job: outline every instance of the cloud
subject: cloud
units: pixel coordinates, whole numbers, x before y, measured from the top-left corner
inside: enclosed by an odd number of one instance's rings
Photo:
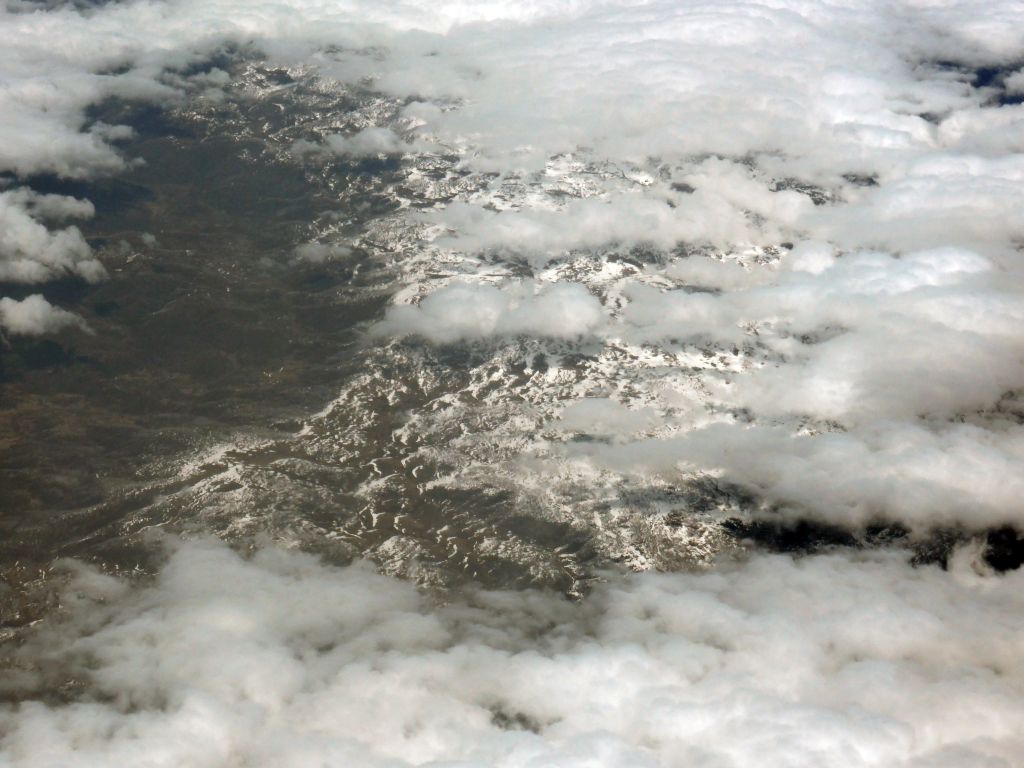
[[[887,183],[871,189],[856,202],[815,212],[817,223],[809,222],[822,235],[847,247],[879,246],[895,250],[912,250],[956,246],[992,253],[1024,237],[1024,228],[1015,212],[1024,202],[1024,160],[1017,149],[1003,157],[987,157],[969,153],[950,155],[941,151],[913,161],[904,168],[891,173]],[[865,230],[865,222],[871,222],[871,231]]]
[[[294,249],[293,254],[296,261],[316,264],[320,264],[345,258],[351,255],[352,249],[346,245],[312,242],[299,245]]]
[[[421,143],[413,141],[406,141],[391,129],[384,127],[369,127],[348,136],[337,134],[328,134],[320,144],[304,140],[297,141],[292,147],[293,154],[302,157],[331,155],[346,156],[358,158],[375,157],[380,155],[409,153],[423,148]]]
[[[663,438],[652,438],[615,445],[571,444],[564,449],[569,456],[584,456],[599,466],[628,474],[680,476],[696,472],[710,473],[746,489],[772,506],[760,514],[785,520],[814,519],[858,531],[875,523],[899,524],[922,536],[941,526],[976,531],[1019,523],[1018,495],[1024,491],[1013,468],[1024,458],[1024,428],[1007,422],[991,428],[969,424],[942,424],[877,422],[848,432],[796,433],[789,427],[721,423]]]
[[[0,330],[12,335],[37,336],[54,333],[69,327],[76,327],[87,330],[88,326],[79,316],[52,305],[41,294],[33,294],[20,301],[5,297],[0,298]]]
[[[535,2],[353,2],[333,5],[297,0],[275,3],[175,2],[106,4],[83,13],[67,6],[30,14],[4,9],[0,21],[10,40],[0,59],[8,78],[0,97],[0,168],[25,176],[43,171],[81,178],[117,172],[128,162],[114,147],[125,128],[86,124],[85,108],[110,96],[179,104],[187,87],[226,84],[221,69],[188,81],[176,72],[232,45],[263,51],[268,60],[337,82],[375,89],[404,103],[422,138],[463,153],[462,164],[506,176],[541,172],[554,155],[580,152],[603,162],[653,164],[696,191],[677,195],[656,173],[646,188],[593,200],[575,200],[555,210],[523,209],[492,214],[455,204],[438,214],[466,249],[511,248],[542,255],[614,242],[645,242],[668,248],[680,240],[709,242],[722,248],[743,242],[769,243],[802,235],[862,248],[870,219],[872,248],[919,249],[944,245],[993,246],[1021,236],[1013,212],[1019,208],[1019,170],[1011,157],[1012,109],[988,109],[985,89],[974,89],[933,62],[955,60],[967,68],[1024,56],[1020,42],[1000,31],[1021,18],[1020,4],[1001,0],[980,11],[971,4],[953,1],[929,7],[929,24],[921,25],[891,3],[753,2],[629,2],[548,0]],[[298,151],[359,157],[423,149],[392,126],[376,125],[348,134],[330,133],[321,144],[299,143]],[[832,191],[850,174],[882,181],[832,210],[816,210],[807,194],[775,184],[776,175],[793,175]]]
[[[882,519],[923,534],[938,525],[974,530],[1021,522],[1023,435],[1017,398],[1024,380],[1021,109],[972,84],[979,67],[1020,66],[1024,7],[1017,1],[620,0],[261,2],[170,0],[0,10],[0,170],[27,184],[38,172],[85,179],[122,171],[132,162],[116,146],[128,129],[88,123],[86,108],[111,96],[177,105],[197,89],[230,86],[222,73],[190,79],[179,73],[235,45],[315,81],[324,92],[353,87],[398,105],[391,124],[348,126],[325,117],[321,143],[296,148],[311,158],[444,151],[433,207],[395,214],[437,236],[387,263],[415,282],[402,293],[423,299],[391,307],[373,332],[443,344],[487,338],[494,346],[583,340],[620,360],[614,387],[589,387],[596,362],[543,403],[552,430],[522,440],[548,441],[537,476],[561,459],[590,463],[613,479],[712,475],[750,490],[768,515],[819,519],[854,528]],[[133,588],[76,565],[64,623],[52,622],[15,651],[19,672],[3,682],[23,704],[0,708],[0,761],[21,765],[423,765],[660,765],[1014,766],[1024,750],[1021,575],[981,576],[962,555],[949,572],[907,566],[902,552],[849,553],[799,559],[759,556],[701,573],[610,579],[580,605],[538,592],[451,594],[443,607],[362,567],[332,570],[303,555],[267,550],[245,561],[218,545],[182,544],[154,583]],[[98,282],[106,273],[71,219],[92,215],[88,202],[7,188],[0,195],[0,280],[34,284],[69,277]],[[6,333],[48,333],[80,322],[38,295],[0,303]],[[48,695],[68,680],[86,680],[87,694],[67,705]],[[530,280],[495,277],[505,256],[538,270]],[[344,254],[330,245],[306,244],[294,256],[315,262]],[[1019,72],[1004,79],[1007,94],[1019,92]]]
[[[1016,95],[1024,93],[1024,68],[1007,77],[1005,81],[1005,87],[1010,94]]]
[[[735,243],[777,243],[788,235],[786,225],[792,223],[813,206],[808,197],[792,191],[770,192],[768,179],[756,178],[748,167],[729,161],[711,158],[692,167],[678,178],[697,186],[683,193],[664,180],[658,181],[638,172],[636,180],[623,184],[620,176],[599,167],[592,173],[604,175],[619,187],[603,189],[599,186],[565,202],[493,211],[476,204],[457,201],[424,217],[447,226],[452,234],[437,243],[466,253],[497,250],[528,257],[541,264],[570,250],[641,244],[669,250],[681,243],[711,244],[725,249]]]
[[[734,428],[738,456],[745,440],[796,465],[835,444],[888,479],[869,505],[923,525],[923,512],[899,496],[924,481],[911,471],[944,446],[965,461],[990,444],[993,467],[1016,454],[1006,404],[1024,381],[1019,244],[1024,237],[1019,105],[993,103],[994,88],[978,87],[979,67],[1001,68],[1004,91],[1014,94],[1024,47],[1012,30],[1024,23],[1019,2],[817,2],[537,0],[533,2],[253,2],[110,3],[82,12],[66,5],[38,12],[0,11],[4,39],[0,168],[23,178],[39,171],[86,178],[122,170],[130,160],[116,149],[127,129],[87,123],[86,107],[110,96],[177,104],[195,89],[230,86],[226,69],[186,77],[182,71],[235,44],[329,90],[353,88],[392,104],[378,122],[349,124],[324,118],[314,153],[359,157],[431,149],[446,159],[433,196],[409,207],[397,188],[398,215],[435,238],[395,267],[414,282],[403,295],[424,295],[420,304],[393,306],[374,331],[441,343],[488,338],[510,346],[526,339],[600,342],[653,351],[695,392],[691,425],[729,418],[756,428]],[[12,189],[0,193],[0,279],[36,283],[71,276],[95,282],[105,274],[79,231],[61,219],[90,214],[88,203]],[[853,497],[815,503],[815,485],[792,489],[751,475],[750,484],[843,520]],[[509,256],[537,271],[534,282],[487,277],[488,265]],[[884,470],[901,438],[921,454],[907,457],[906,483]],[[1014,518],[1003,501],[978,482],[985,520]],[[309,243],[294,252],[299,260],[320,261],[345,252]],[[652,251],[626,276],[623,259],[639,244]],[[581,254],[606,266],[594,271],[562,269]],[[728,368],[694,364],[693,355],[731,356]],[[662,415],[672,410],[667,397],[641,392]],[[707,463],[739,477],[753,463]],[[422,182],[425,175],[411,160],[395,172]],[[610,442],[620,449],[633,437],[625,421]],[[937,502],[937,518],[975,517]],[[929,499],[945,486],[941,477],[926,473]],[[435,258],[452,269],[424,269]],[[617,369],[630,383],[642,373]]]
[[[375,328],[376,333],[400,336],[415,335],[440,344],[499,336],[529,335],[550,338],[572,339],[594,334],[602,324],[605,318],[600,302],[578,283],[559,283],[535,292],[528,283],[514,284],[503,289],[487,285],[456,283],[440,289],[422,299],[418,304],[391,307],[384,318]]]
[[[0,281],[35,284],[67,276],[75,276],[94,284],[106,278],[106,270],[93,254],[92,250],[77,227],[71,226],[60,229],[49,229],[46,223],[59,223],[69,218],[87,218],[93,216],[93,205],[87,201],[59,195],[41,195],[25,188],[0,192]]]
[[[154,583],[134,586],[76,564],[63,599],[65,615],[18,648],[6,691],[39,692],[20,705],[0,704],[0,758],[9,766],[162,764],[167,766],[357,764],[363,766],[448,765],[755,765],[1011,767],[1024,747],[1024,674],[1018,641],[1024,632],[1023,573],[979,577],[964,551],[948,571],[907,566],[905,553],[839,554],[802,558],[759,556],[705,573],[612,577],[581,603],[539,592],[473,592],[436,604],[407,584],[377,575],[364,566],[335,569],[300,553],[264,549],[245,561],[218,543],[180,543]],[[48,686],[73,678],[87,681],[92,695],[62,703],[41,697]]]
[[[1019,297],[1024,275],[1011,257],[1002,265],[965,249],[945,248],[896,255],[873,252],[850,253],[836,260],[828,246],[808,242],[797,245],[778,267],[757,267],[749,271],[696,256],[671,264],[664,273],[697,286],[733,288],[719,294],[658,289],[642,283],[627,286],[622,332],[628,338],[646,341],[668,338],[706,340],[731,345],[756,341],[768,354],[763,363],[742,374],[711,383],[718,398],[761,415],[805,414],[851,425],[882,418],[912,419],[921,414],[943,417],[989,408],[1024,379],[1023,348],[1015,329],[1023,317]]]
[[[655,427],[659,421],[656,411],[650,408],[631,409],[616,401],[606,398],[584,398],[573,402],[562,411],[559,424],[562,429],[581,432],[586,434],[622,436]]]

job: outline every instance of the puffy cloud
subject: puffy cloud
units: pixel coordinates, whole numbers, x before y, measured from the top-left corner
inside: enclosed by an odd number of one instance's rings
[[[897,250],[911,250],[949,246],[957,246],[992,252],[1024,237],[1024,227],[1016,213],[1024,202],[1024,156],[1013,154],[992,158],[968,154],[951,155],[939,152],[914,161],[904,169],[892,172],[887,182],[864,193],[856,202],[817,211],[813,225],[822,235],[847,247],[881,246]],[[870,230],[864,229],[870,221]]]
[[[331,155],[347,156],[359,158],[366,157],[373,157],[383,154],[398,154],[410,152],[422,147],[420,143],[406,141],[389,128],[379,127],[369,127],[348,136],[336,134],[326,135],[322,144],[301,140],[292,145],[292,152],[300,157]]]
[[[789,268],[795,271],[816,274],[820,274],[834,266],[835,262],[835,250],[829,243],[817,241],[803,241],[794,248],[787,259]]]
[[[502,289],[487,285],[456,283],[440,289],[422,299],[418,304],[394,306],[376,327],[378,333],[400,335],[418,335],[432,342],[444,344],[458,341],[525,334],[535,336],[570,339],[590,335],[598,330],[605,318],[600,302],[578,283],[559,283],[534,293],[530,284],[518,284]]]
[[[1019,498],[1024,488],[1013,468],[1024,459],[1024,430],[1014,423],[1002,423],[995,428],[966,424],[926,424],[879,422],[852,431],[796,434],[787,427],[722,423],[660,439],[654,438],[611,446],[573,444],[565,449],[571,455],[583,455],[600,466],[627,473],[678,475],[699,472],[715,474],[747,490],[773,506],[762,513],[790,520],[809,518],[857,530],[875,523],[897,523],[921,535],[943,526],[977,531],[992,527],[1019,524]]]
[[[572,200],[558,207],[492,211],[458,201],[429,216],[452,229],[452,235],[439,243],[464,251],[499,250],[527,256],[539,262],[573,249],[593,249],[616,244],[646,244],[669,250],[681,242],[713,244],[723,248],[738,242],[778,242],[786,231],[776,223],[757,223],[750,218],[750,211],[760,209],[772,222],[792,221],[798,212],[812,206],[808,198],[795,192],[771,193],[765,180],[752,179],[748,170],[726,161],[708,161],[699,166],[699,172],[684,177],[702,184],[693,193],[681,193],[664,184],[650,184],[623,192]]]
[[[89,202],[59,195],[41,195],[23,188],[0,192],[0,281],[25,283],[40,283],[66,276],[77,276],[89,282],[98,282],[106,277],[106,272],[77,227],[69,226],[62,229],[49,229],[45,222],[58,222],[70,218],[87,218],[93,216],[93,206]]]
[[[914,419],[919,413],[945,417],[990,407],[1024,379],[1021,342],[1015,329],[1022,318],[1020,296],[1022,274],[1011,258],[1003,268],[979,254],[951,247],[902,255],[862,252],[835,258],[828,246],[801,242],[776,268],[760,267],[750,271],[697,257],[673,264],[665,273],[712,288],[728,284],[735,289],[718,294],[665,291],[641,283],[628,288],[622,333],[636,339],[687,338],[733,344],[755,341],[771,353],[761,366],[712,385],[720,398],[763,415],[798,413],[854,424],[881,418]]]
[[[266,549],[245,561],[220,544],[181,543],[154,583],[132,587],[78,565],[63,601],[67,614],[20,647],[4,688],[40,697],[0,708],[0,759],[10,766],[173,765],[181,768],[238,763],[273,766],[345,763],[364,765],[573,765],[638,766],[689,764],[744,766],[1013,766],[1024,748],[1024,662],[1019,649],[1024,630],[1024,573],[979,577],[963,552],[948,571],[907,565],[901,552],[792,558],[761,556],[704,573],[612,577],[581,603],[538,592],[474,592],[437,605],[406,584],[377,575],[365,567],[331,568],[301,554]],[[64,703],[46,703],[41,693],[66,677],[86,680],[95,695]]]
[[[68,327],[89,328],[80,317],[72,313],[51,305],[41,294],[33,294],[20,301],[5,297],[0,298],[0,329],[12,335],[38,336],[56,332]]]
[[[1005,86],[1008,92],[1015,95],[1024,93],[1024,68],[1008,76],[1005,81]]]

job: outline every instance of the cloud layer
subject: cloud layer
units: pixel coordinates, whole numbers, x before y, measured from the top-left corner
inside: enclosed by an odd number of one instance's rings
[[[73,221],[93,214],[89,201],[31,191],[35,174],[88,180],[131,167],[118,145],[131,129],[89,122],[86,108],[110,97],[175,106],[231,86],[231,76],[207,62],[232,49],[316,82],[322,90],[362,87],[390,103],[377,125],[325,130],[280,150],[293,163],[394,156],[393,225],[415,233],[404,250],[353,242],[408,282],[373,333],[407,339],[393,348],[474,342],[526,382],[490,413],[452,423],[484,400],[444,392],[410,420],[433,465],[475,467],[477,478],[513,466],[505,491],[533,484],[554,495],[559,471],[601,473],[610,489],[715,478],[750,491],[758,514],[824,521],[857,529],[876,521],[900,523],[921,536],[938,526],[969,531],[1022,522],[1024,441],[1021,244],[1024,240],[1024,106],[1020,105],[1024,7],[1015,0],[700,0],[366,1],[133,0],[85,8],[8,3],[0,11],[0,282],[39,285],[61,278],[99,282],[107,274]],[[134,586],[75,564],[63,614],[17,648],[0,718],[0,766],[631,765],[1013,768],[1024,751],[1023,575],[992,576],[961,550],[947,571],[907,566],[905,553],[888,551],[724,562],[706,572],[612,577],[579,605],[541,592],[449,594],[443,606],[362,566],[336,570],[301,554],[266,550],[245,561],[216,543],[180,544],[154,583]],[[81,322],[37,293],[22,301],[0,298],[4,334],[43,335]],[[295,260],[322,263],[357,252],[326,232],[294,250]],[[464,375],[500,386],[503,366],[487,360]],[[585,507],[599,493],[585,486],[564,507]]]
[[[87,679],[91,696],[68,704],[29,703],[0,709],[0,759],[12,767],[122,765],[193,767],[242,763],[255,766],[334,765],[587,766],[715,765],[990,768],[1014,766],[1024,746],[1023,574],[978,576],[966,551],[948,573],[933,567],[910,569],[900,552],[791,558],[763,556],[701,575],[647,575],[600,585],[582,604],[538,592],[476,592],[436,606],[409,586],[360,566],[337,569],[295,552],[264,550],[247,562],[217,543],[180,544],[154,584],[135,588],[76,564],[64,600],[67,615],[17,652],[23,673],[7,677],[6,687],[52,685],[69,676]]]

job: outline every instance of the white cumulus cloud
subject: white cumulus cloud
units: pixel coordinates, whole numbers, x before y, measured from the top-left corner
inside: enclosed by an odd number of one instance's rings
[[[88,328],[79,316],[50,304],[41,294],[33,294],[20,301],[5,297],[0,298],[0,330],[12,335],[38,336],[56,332],[68,327]]]
[[[90,202],[60,195],[40,195],[25,188],[0,192],[0,280],[21,283],[40,283],[66,276],[77,276],[89,282],[97,282],[106,278],[106,272],[77,227],[49,228],[48,223],[58,224],[69,218],[87,218],[93,216],[93,206]]]
[[[613,577],[581,603],[538,592],[474,592],[438,606],[402,582],[377,575],[366,567],[332,568],[301,554],[264,549],[247,562],[218,544],[180,544],[154,584],[133,588],[79,565],[64,598],[67,617],[21,647],[3,684],[7,691],[39,689],[68,676],[86,680],[93,694],[67,703],[0,704],[0,760],[13,768],[141,764],[182,768],[231,764],[259,766],[353,765],[368,766],[654,766],[658,765],[1013,768],[1024,748],[1023,573],[980,577],[963,554],[948,571],[907,565],[901,552],[807,557],[760,556],[707,573]]]

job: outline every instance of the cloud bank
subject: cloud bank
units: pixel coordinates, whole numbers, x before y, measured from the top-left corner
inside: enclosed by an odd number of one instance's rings
[[[933,567],[909,568],[901,552],[792,558],[764,555],[703,574],[647,575],[601,584],[582,604],[539,592],[474,592],[437,606],[410,586],[360,567],[334,568],[298,553],[265,549],[246,561],[216,543],[180,544],[154,584],[134,588],[77,564],[64,599],[67,615],[17,651],[19,673],[6,676],[6,690],[50,686],[69,676],[88,680],[90,695],[61,705],[33,702],[0,708],[0,760],[13,767],[145,764],[187,767],[231,764],[295,766],[312,764],[510,766],[801,765],[958,768],[1011,768],[1024,748],[1023,573],[980,577],[965,551],[948,573]]]

